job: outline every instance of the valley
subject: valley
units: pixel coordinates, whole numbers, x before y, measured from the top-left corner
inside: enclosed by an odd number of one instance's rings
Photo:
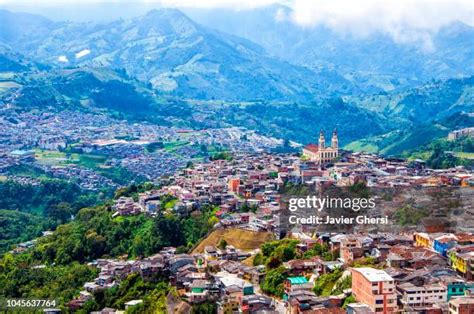
[[[442,22],[427,30],[425,23],[432,8],[409,30],[406,25],[392,25],[399,11],[382,27],[371,20],[363,28],[349,15],[349,30],[324,6],[305,17],[326,19],[317,12],[326,10],[330,22],[301,23],[301,2],[287,6],[280,3],[251,6],[246,9],[177,7],[148,2],[140,10],[100,16],[92,8],[111,8],[119,3],[91,4],[91,10],[61,5],[65,15],[17,11],[0,4],[0,297],[44,299],[55,306],[47,313],[258,313],[345,313],[353,308],[390,314],[399,311],[442,313],[463,294],[473,293],[474,223],[472,213],[474,178],[474,26],[442,12]],[[349,200],[375,201],[371,209],[321,208],[320,216],[294,216],[296,223],[286,222],[288,198],[337,196]],[[365,277],[386,287],[388,301],[383,308],[364,299],[357,293]],[[416,284],[423,291],[437,290],[436,301],[420,305],[407,298]],[[364,289],[375,294],[372,282]],[[460,293],[451,293],[453,281]],[[76,8],[73,18],[65,17]]]

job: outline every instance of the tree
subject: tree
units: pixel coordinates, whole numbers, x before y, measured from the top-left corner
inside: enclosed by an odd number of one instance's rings
[[[219,242],[218,244],[218,248],[222,250],[226,248],[227,244],[228,244],[226,240],[222,238]]]
[[[219,219],[217,217],[213,216],[211,216],[208,220],[208,224],[209,228],[215,227],[213,226],[218,223],[219,223]]]
[[[348,304],[355,303],[357,302],[356,298],[351,294],[351,295],[344,299],[344,301],[342,307],[344,309],[346,309]]]
[[[194,305],[193,306],[191,312],[191,313],[196,314],[212,314],[217,313],[217,306],[215,302],[211,302],[210,301],[202,303]]]
[[[66,202],[61,202],[61,203],[50,206],[52,207],[47,211],[47,215],[58,222],[60,224],[64,223],[69,220],[73,212],[73,210],[70,204]]]
[[[253,265],[256,266],[263,265],[265,261],[264,257],[263,257],[262,253],[258,252],[254,257],[253,261]]]
[[[338,295],[342,293],[343,293],[344,290],[349,289],[352,287],[352,277],[353,276],[349,275],[343,278],[338,280],[335,285],[331,293],[333,295]]]
[[[134,238],[133,243],[133,255],[139,257],[143,257],[145,254],[147,250],[147,246],[143,238],[139,235],[138,235]]]
[[[342,271],[341,269],[337,269],[330,273],[324,274],[318,277],[315,283],[313,290],[317,295],[323,296],[327,296],[331,295],[332,292],[335,285],[337,281],[342,275]]]
[[[183,227],[181,223],[175,216],[171,215],[160,215],[156,218],[155,218],[153,235],[154,234],[158,235],[161,240],[161,246],[177,246],[184,245],[186,242],[185,237],[183,231]]]
[[[284,290],[283,283],[286,278],[286,268],[282,266],[268,271],[262,284],[261,285],[262,290],[265,292],[278,297],[282,297]]]

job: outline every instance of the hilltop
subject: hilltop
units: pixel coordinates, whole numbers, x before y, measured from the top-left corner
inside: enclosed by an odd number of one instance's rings
[[[117,69],[125,69],[128,74],[152,85],[158,91],[187,98],[216,99],[231,101],[242,100],[271,99],[271,100],[310,99],[334,93],[343,94],[356,92],[357,88],[341,76],[329,70],[321,71],[313,71],[301,66],[294,65],[268,55],[262,47],[243,38],[218,32],[198,24],[177,9],[156,9],[143,16],[126,20],[118,20],[107,23],[94,23],[52,22],[38,16],[26,19],[16,13],[0,10],[0,16],[11,24],[0,41],[26,56],[60,67],[90,66]]]
[[[397,130],[384,134],[355,141],[345,146],[346,149],[357,151],[376,152],[386,155],[400,155],[405,152],[406,156],[410,151],[419,150],[425,146],[428,146],[439,140],[447,138],[449,132],[455,130],[474,126],[474,118],[468,114],[460,112],[439,120],[437,120],[402,130]]]
[[[264,243],[273,239],[274,235],[270,232],[258,232],[235,228],[229,229],[218,229],[211,232],[206,238],[202,239],[196,247],[192,252],[195,253],[203,253],[206,246],[212,246],[217,247],[217,246],[221,240],[225,240],[228,245],[231,245],[238,249],[245,250],[254,250],[259,248]]]
[[[16,110],[60,111],[65,109],[85,112],[104,113],[120,119],[193,129],[221,128],[235,126],[244,127],[264,134],[305,144],[314,141],[320,129],[331,130],[337,128],[341,135],[341,143],[349,149],[375,151],[388,155],[399,155],[405,151],[446,135],[452,128],[441,123],[457,113],[474,111],[473,77],[468,66],[459,71],[469,50],[464,43],[473,33],[468,26],[453,25],[441,30],[436,44],[445,50],[424,57],[415,73],[402,75],[410,66],[406,64],[382,67],[375,58],[365,65],[358,56],[350,65],[341,61],[342,55],[332,57],[326,52],[312,59],[308,57],[323,48],[311,46],[307,38],[316,38],[318,42],[327,41],[331,47],[345,54],[344,42],[356,57],[362,53],[354,46],[369,47],[378,53],[396,44],[377,39],[361,44],[354,39],[329,38],[327,30],[315,29],[296,37],[295,30],[285,23],[262,28],[262,36],[252,36],[247,32],[235,33],[232,27],[222,30],[217,22],[213,29],[194,13],[196,21],[178,9],[158,9],[137,17],[106,22],[54,22],[40,16],[0,10],[0,17],[9,24],[0,37],[0,103],[7,104]],[[290,58],[279,49],[288,46],[290,41],[301,48],[301,57]],[[276,6],[246,16],[250,24],[262,14],[266,19],[282,7]],[[449,65],[445,58],[451,41],[458,42],[462,47]],[[399,48],[404,61],[419,58],[419,52]],[[275,29],[286,28],[281,37],[280,48],[270,46],[275,41]],[[441,68],[449,66],[453,79],[437,75]],[[430,78],[427,68],[434,68]]]

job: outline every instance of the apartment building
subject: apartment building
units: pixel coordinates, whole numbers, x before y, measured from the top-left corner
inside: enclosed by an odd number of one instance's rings
[[[449,305],[449,313],[452,314],[470,314],[474,313],[474,297],[469,296],[466,296],[462,297],[457,297],[450,300]]]
[[[354,296],[358,302],[366,304],[376,313],[380,313],[387,314],[396,313],[397,307],[397,298],[395,288],[394,279],[385,272],[385,271],[372,268],[352,268],[352,290]]]
[[[401,296],[401,300],[400,300],[406,310],[407,309],[421,307],[438,303],[442,303],[447,302],[447,290],[446,286],[439,284],[440,283],[417,286],[411,283],[404,283],[397,286],[397,290],[400,292]]]

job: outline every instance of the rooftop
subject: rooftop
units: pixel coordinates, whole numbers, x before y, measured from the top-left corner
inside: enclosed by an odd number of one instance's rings
[[[372,268],[353,268],[353,271],[356,271],[362,274],[365,278],[371,282],[388,281],[393,281],[393,278],[385,272],[385,271]]]
[[[467,304],[471,304],[474,305],[474,299],[473,297],[465,296],[459,296],[461,297],[456,297],[451,299],[450,302],[451,303],[455,305]]]
[[[315,153],[319,151],[319,146],[315,144],[309,144],[305,146],[304,149],[309,150],[307,151],[315,152]]]
[[[305,277],[288,277],[287,280],[289,280],[292,285],[296,284],[296,285],[300,284],[304,284],[309,282],[308,281]]]

